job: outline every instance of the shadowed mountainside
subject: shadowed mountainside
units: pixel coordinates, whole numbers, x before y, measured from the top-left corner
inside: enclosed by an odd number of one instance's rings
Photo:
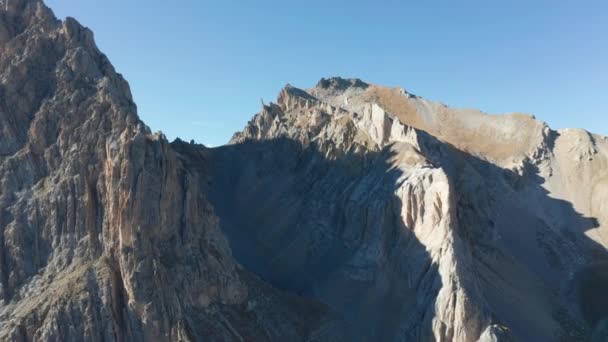
[[[323,301],[342,314],[354,326],[366,326],[371,338],[406,340],[429,334],[442,334],[431,323],[423,334],[407,335],[408,320],[415,320],[416,306],[408,306],[408,297],[432,312],[431,316],[455,314],[437,303],[438,291],[429,292],[424,289],[442,287],[442,282],[412,285],[410,275],[433,271],[440,281],[441,260],[433,259],[433,246],[419,230],[430,223],[412,218],[412,214],[424,217],[435,205],[399,190],[420,182],[415,173],[425,168],[440,170],[447,178],[445,206],[449,206],[450,228],[456,236],[451,242],[453,257],[461,266],[456,275],[469,282],[464,291],[476,307],[479,333],[489,324],[506,327],[517,340],[589,339],[597,321],[584,320],[577,298],[578,270],[607,258],[605,248],[586,236],[586,232],[599,226],[598,220],[580,213],[567,201],[552,197],[544,185],[542,158],[525,159],[518,168],[509,169],[465,152],[422,131],[414,130],[415,139],[411,143],[391,142],[381,145],[369,144],[369,137],[360,138],[356,128],[357,113],[329,107],[310,95],[289,86],[279,94],[277,103],[266,106],[241,135],[237,134],[233,144],[210,150],[211,184],[210,197],[237,258],[247,268],[278,287]],[[369,316],[388,322],[405,310],[412,315],[403,315],[392,327],[375,325]],[[370,305],[374,298],[402,298],[397,306]],[[433,268],[425,269],[426,262],[413,262],[421,249],[428,252]],[[544,138],[546,148],[552,150],[559,134],[555,131]],[[409,240],[419,240],[414,246],[395,238],[395,232]],[[377,283],[390,278],[396,286],[378,287]],[[360,307],[366,307],[365,316],[356,316]],[[363,291],[351,293],[344,289],[360,289],[363,282]],[[373,238],[393,243],[374,244]],[[420,187],[420,194],[429,191],[426,185]],[[589,305],[588,299],[581,299],[580,306]],[[435,223],[429,228],[438,236]],[[452,331],[443,337],[454,338]],[[348,245],[354,236],[360,239]]]
[[[84,341],[306,340],[320,330],[329,331],[329,337],[339,336],[343,323],[325,306],[275,289],[243,269],[233,258],[203,189],[206,177],[175,152],[162,134],[153,134],[140,120],[127,83],[95,45],[92,32],[71,18],[59,22],[40,0],[10,0],[0,10],[0,233],[0,341]]]
[[[71,18],[59,22],[41,0],[5,0],[0,8],[0,335],[2,341],[341,341],[345,340],[430,341],[599,341],[606,337],[608,322],[603,292],[606,284],[608,209],[608,139],[580,130],[555,131],[527,115],[490,116],[475,110],[457,110],[408,93],[404,89],[380,87],[355,79],[329,78],[307,91],[287,85],[227,146],[211,149],[178,140],[170,144],[161,133],[154,133],[140,120],[127,83],[95,45],[92,32]]]
[[[401,170],[392,166],[391,160],[396,157],[396,152],[389,150],[367,154],[348,153],[330,161],[312,146],[304,148],[292,140],[279,139],[274,141],[252,142],[221,148],[214,152],[210,163],[213,167],[210,197],[237,258],[244,266],[280,289],[323,301],[342,314],[353,328],[349,339],[380,340],[432,340],[432,320],[436,296],[441,286],[441,279],[427,251],[401,219],[403,202],[394,193],[403,181]]]

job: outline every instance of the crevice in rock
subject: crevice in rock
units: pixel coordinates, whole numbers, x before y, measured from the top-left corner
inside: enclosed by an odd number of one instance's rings
[[[112,308],[115,326],[114,333],[115,339],[120,342],[125,341],[127,336],[125,335],[128,331],[128,322],[125,313],[128,309],[126,303],[127,294],[124,285],[124,281],[122,277],[122,273],[118,262],[115,260],[110,263],[112,295]]]

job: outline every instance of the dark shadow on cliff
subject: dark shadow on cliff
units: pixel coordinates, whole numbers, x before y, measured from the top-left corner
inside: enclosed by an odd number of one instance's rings
[[[286,138],[252,141],[207,150],[208,159],[202,161],[210,174],[209,195],[237,260],[247,269],[274,286],[287,291],[322,301],[341,314],[353,327],[353,340],[432,340],[431,321],[425,314],[429,308],[432,314],[441,280],[425,248],[399,218],[402,202],[394,195],[402,172],[392,166],[390,149],[363,154],[346,153],[328,159],[314,143],[307,146]],[[569,202],[553,198],[542,186],[544,181],[533,164],[527,163],[523,172],[517,173],[458,150],[426,133],[420,132],[422,153],[447,172],[454,193],[458,220],[457,234],[465,243],[456,245],[456,255],[472,256],[473,266],[489,308],[492,323],[507,325],[517,339],[547,338],[546,331],[527,329],[524,308],[516,308],[510,298],[485,289],[485,282],[497,279],[506,286],[533,298],[537,295],[528,292],[526,275],[514,280],[499,279],[505,271],[499,263],[482,264],[479,260],[503,260],[519,266],[512,272],[528,272],[539,287],[539,303],[550,302],[549,306],[538,306],[561,331],[556,339],[589,339],[592,331],[607,314],[605,307],[595,307],[594,299],[601,294],[580,297],[576,289],[586,289],[598,279],[595,270],[585,277],[578,276],[584,269],[608,259],[606,249],[585,236],[584,232],[598,226],[597,220],[579,214]],[[412,268],[423,269],[424,277],[433,277],[432,289],[418,289]],[[559,215],[559,222],[548,222],[536,212]],[[176,150],[185,153],[193,145],[173,143]],[[569,308],[570,300],[579,300],[579,308]],[[526,207],[531,197],[538,207]],[[471,184],[477,173],[482,183]],[[562,256],[562,248],[571,252]],[[489,272],[496,273],[489,277],[483,276]]]
[[[542,186],[545,182],[537,166],[530,160],[525,160],[523,169],[518,172],[500,167],[490,162],[462,151],[423,132],[418,132],[424,142],[422,150],[444,168],[449,177],[456,195],[459,236],[465,241],[466,251],[456,251],[457,254],[468,253],[472,255],[485,299],[489,302],[493,323],[508,325],[517,340],[541,340],[549,338],[537,327],[531,324],[538,308],[551,310],[543,313],[561,333],[548,337],[552,340],[588,340],[598,328],[600,320],[608,318],[608,305],[599,304],[605,296],[596,290],[601,287],[605,289],[608,258],[607,249],[584,234],[600,225],[595,217],[586,217],[577,211],[570,202],[555,198]],[[532,301],[526,299],[519,303],[505,291],[495,291],[496,283],[484,283],[484,278],[505,283],[515,291],[528,294]],[[550,150],[557,135],[555,131],[547,143]],[[480,182],[470,181],[477,179],[476,175],[483,175]],[[493,276],[485,277],[484,271],[492,272]],[[540,285],[533,292],[530,285]],[[538,323],[545,323],[544,318],[539,318]],[[500,306],[508,310],[496,310]]]
[[[229,239],[234,256],[245,268],[279,289],[324,302],[340,314],[351,326],[351,340],[428,340],[432,338],[431,325],[436,295],[442,284],[436,268],[424,247],[400,218],[402,202],[394,194],[401,172],[388,162],[393,155],[388,149],[364,154],[345,153],[328,159],[314,143],[305,147],[292,139],[277,139],[264,141],[252,141],[213,149],[207,162],[210,173],[209,197],[220,220],[220,224]],[[428,288],[417,288],[422,278],[430,279]],[[173,146],[184,154],[188,144],[182,143]]]

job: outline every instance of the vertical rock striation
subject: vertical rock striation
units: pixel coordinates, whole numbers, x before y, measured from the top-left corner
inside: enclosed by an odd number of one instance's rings
[[[213,340],[302,339],[329,322],[338,325],[322,305],[289,296],[273,289],[245,271],[235,262],[212,209],[204,194],[206,175],[187,168],[183,157],[173,149],[162,134],[153,134],[139,119],[127,84],[95,45],[92,33],[72,19],[59,22],[40,0],[9,0],[0,12],[0,223],[0,339],[7,341],[153,341],[193,341],[208,338]]]
[[[386,88],[354,79],[323,78],[316,87],[305,91],[288,85],[280,93],[276,102],[264,107],[242,131],[234,136],[231,145],[212,150],[211,162],[213,185],[210,197],[235,253],[244,266],[278,287],[318,299],[339,312],[355,327],[351,338],[369,340],[505,341],[512,340],[583,340],[592,337],[599,318],[608,314],[576,293],[591,291],[587,279],[600,279],[607,259],[606,246],[601,239],[606,223],[599,199],[605,191],[602,181],[607,173],[605,139],[580,131],[552,131],[545,124],[521,113],[495,117],[473,110],[458,110],[414,96],[399,88]],[[595,312],[590,321],[583,312]],[[578,179],[581,172],[588,175],[585,180]]]
[[[564,341],[598,339],[605,333],[608,313],[601,299],[606,283],[607,249],[608,139],[582,130],[555,130],[525,114],[493,116],[474,110],[456,110],[399,89],[376,86],[357,79],[325,78],[307,91],[289,85],[225,146],[213,150],[178,140],[170,144],[161,133],[153,133],[139,118],[127,83],[95,45],[92,32],[71,18],[59,22],[41,0],[1,0],[0,19],[0,340],[7,341],[284,341],[382,340],[387,341]]]

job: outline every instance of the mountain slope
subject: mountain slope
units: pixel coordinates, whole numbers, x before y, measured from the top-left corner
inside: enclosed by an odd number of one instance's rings
[[[582,273],[597,281],[602,271],[607,255],[601,234],[606,230],[605,211],[596,200],[608,191],[602,183],[607,173],[605,139],[582,131],[551,131],[545,124],[523,115],[496,117],[473,111],[454,110],[399,90],[370,85],[360,80],[331,78],[306,91],[288,85],[279,95],[277,102],[263,107],[243,131],[235,135],[231,145],[212,150],[213,186],[210,197],[239,262],[274,285],[323,301],[340,313],[355,327],[363,328],[354,334],[375,340],[439,340],[474,341],[482,335],[502,334],[520,340],[576,340],[589,338],[599,319],[607,315],[606,309],[578,297]],[[595,308],[593,319],[585,312],[590,304]],[[384,108],[401,111],[395,115]],[[579,180],[581,172],[590,176]]]
[[[608,209],[608,139],[580,130],[553,131],[545,124],[521,113],[494,117],[475,110],[457,110],[396,89],[369,84],[357,79],[325,78],[308,91],[288,85],[228,145],[211,149],[178,140],[170,144],[161,133],[154,133],[140,120],[127,83],[97,48],[91,32],[70,18],[60,22],[40,0],[9,0],[0,9],[0,341],[252,341],[330,341],[334,340],[441,341],[556,341],[601,340],[608,324],[604,291],[608,283]]]
[[[234,260],[203,189],[207,181],[204,174],[188,168],[187,161],[173,149],[161,134],[153,134],[139,119],[127,84],[95,46],[92,33],[70,18],[61,23],[41,1],[11,0],[0,11],[0,204],[0,339],[4,341],[144,341],[192,341],[207,338],[214,340],[302,340],[328,324],[341,325],[323,305],[277,291],[241,268]]]

